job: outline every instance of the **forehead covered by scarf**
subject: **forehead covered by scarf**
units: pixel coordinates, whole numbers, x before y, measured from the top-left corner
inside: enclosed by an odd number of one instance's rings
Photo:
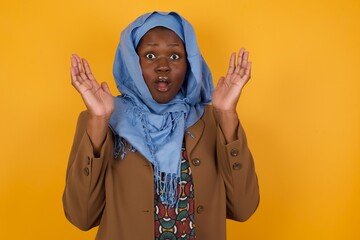
[[[169,29],[175,32],[181,39],[184,43],[184,39],[183,28],[176,16],[172,15],[164,15],[157,13],[153,13],[155,14],[150,15],[142,25],[134,30],[133,33],[133,41],[135,49],[138,45],[142,37],[150,30],[156,27],[164,27]]]
[[[154,177],[156,189],[160,196],[161,201],[172,206],[177,203],[179,194],[176,189],[180,183],[181,148],[186,129],[193,125],[200,119],[204,112],[204,104],[210,104],[213,87],[211,73],[200,52],[196,40],[195,33],[190,23],[178,14],[174,12],[165,13],[161,12],[154,12],[140,16],[126,28],[122,31],[120,41],[116,53],[113,70],[114,76],[121,96],[115,98],[115,108],[110,120],[110,126],[115,136],[115,145],[114,154],[116,158],[119,154],[122,158],[135,149],[142,154],[154,167]],[[188,66],[186,76],[182,88],[175,98],[164,104],[157,103],[152,97],[142,75],[142,71],[136,49],[142,37],[151,29],[159,26],[167,28],[175,32],[182,40],[186,48]],[[127,142],[131,148],[124,149]]]
[[[114,63],[113,72],[119,91],[123,94],[128,94],[135,95],[148,106],[150,111],[162,111],[164,106],[159,106],[152,97],[142,75],[142,71],[139,62],[139,58],[136,52],[136,48],[143,35],[154,27],[162,26],[174,31],[183,41],[187,53],[188,71],[182,89],[176,97],[170,103],[181,101],[185,101],[193,105],[201,102],[208,103],[211,101],[211,95],[213,88],[211,73],[200,52],[198,47],[194,30],[190,23],[175,12],[163,13],[165,12],[154,12],[140,16],[123,31],[122,30],[120,41],[117,50]]]

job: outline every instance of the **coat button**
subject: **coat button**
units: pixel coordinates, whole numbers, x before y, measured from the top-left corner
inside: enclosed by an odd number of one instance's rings
[[[192,160],[193,165],[195,166],[199,166],[201,162],[199,159],[196,158]]]
[[[231,156],[234,157],[238,156],[239,152],[238,149],[232,149],[230,152]]]
[[[234,169],[232,170],[237,170],[241,169],[242,166],[241,165],[239,162],[235,162],[232,167]]]
[[[83,172],[85,176],[89,176],[89,168],[87,167],[83,169]]]
[[[204,206],[200,205],[197,207],[197,213],[199,214],[203,213],[204,209]]]

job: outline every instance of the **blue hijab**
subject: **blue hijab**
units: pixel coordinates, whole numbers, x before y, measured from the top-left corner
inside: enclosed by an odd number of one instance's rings
[[[204,104],[210,104],[213,85],[211,73],[201,54],[197,44],[194,31],[190,23],[178,14],[174,12],[155,12],[145,14],[139,17],[121,32],[120,42],[117,49],[114,63],[113,72],[117,85],[121,95],[115,98],[115,108],[110,120],[110,126],[115,135],[115,158],[119,155],[124,158],[128,151],[139,151],[154,167],[154,177],[156,190],[162,202],[173,207],[177,202],[179,193],[177,189],[180,182],[181,149],[185,131],[197,122],[204,113]],[[175,32],[183,41],[187,54],[188,67],[183,86],[174,99],[164,104],[157,103],[153,98],[144,80],[136,49],[139,42],[147,31],[159,26],[167,28]],[[125,149],[126,142],[130,145],[130,149]]]

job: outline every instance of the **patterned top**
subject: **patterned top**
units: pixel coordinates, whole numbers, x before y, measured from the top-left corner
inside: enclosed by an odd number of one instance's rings
[[[194,198],[193,181],[190,166],[185,148],[185,144],[183,143],[182,151],[181,172],[181,194],[177,209],[175,205],[173,208],[169,208],[166,204],[161,203],[159,200],[159,196],[155,190],[154,194],[155,200],[154,204],[155,206],[155,210],[154,214],[155,218],[155,240],[192,240],[196,239],[194,217]]]

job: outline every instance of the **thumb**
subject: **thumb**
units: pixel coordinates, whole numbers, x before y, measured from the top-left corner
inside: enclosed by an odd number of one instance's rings
[[[102,82],[101,84],[101,88],[107,93],[111,95],[111,94],[108,84],[106,82]]]

